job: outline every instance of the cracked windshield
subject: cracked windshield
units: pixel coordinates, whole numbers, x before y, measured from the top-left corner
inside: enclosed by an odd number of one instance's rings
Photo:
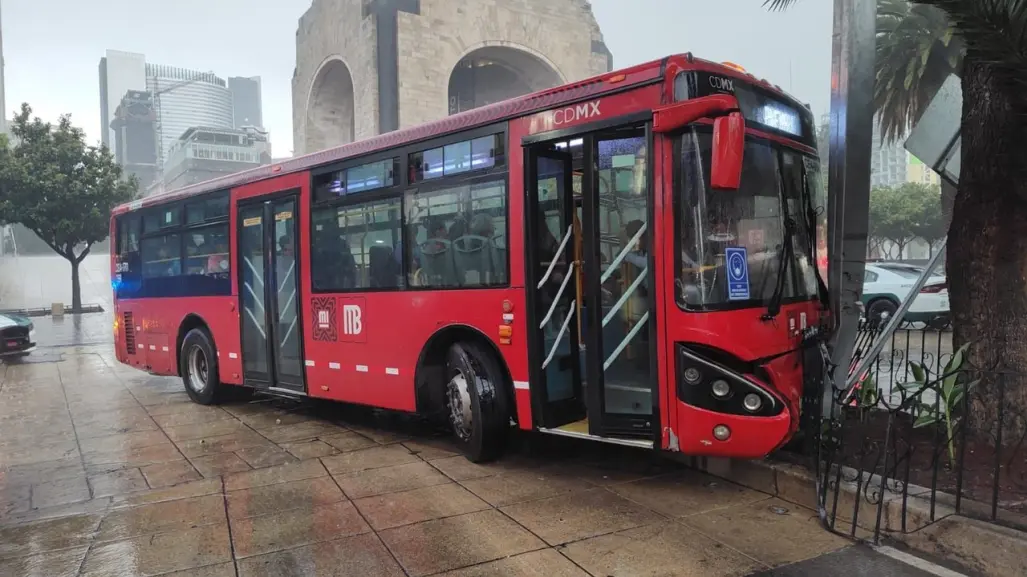
[[[181,0],[0,0],[0,577],[475,576],[559,577],[1027,575],[1027,493],[1027,293],[1015,284],[1027,276],[1022,166],[1027,11],[1014,0]]]

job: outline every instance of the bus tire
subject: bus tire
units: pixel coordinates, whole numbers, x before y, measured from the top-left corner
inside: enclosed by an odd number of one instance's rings
[[[505,449],[510,427],[509,404],[503,383],[504,375],[491,353],[473,342],[459,342],[452,345],[447,353],[446,374],[446,406],[451,428],[466,457],[476,463],[491,461],[499,457]]]
[[[206,329],[202,328],[194,328],[188,332],[183,340],[182,348],[180,352],[180,369],[187,394],[193,402],[203,405],[217,404],[223,394],[223,386],[219,381],[218,361],[213,341]]]

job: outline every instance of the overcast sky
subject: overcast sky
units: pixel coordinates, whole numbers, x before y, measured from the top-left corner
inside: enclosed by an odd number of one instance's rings
[[[271,135],[275,156],[290,155],[292,148],[291,105],[291,78],[295,63],[295,35],[298,18],[310,6],[309,0],[1,0],[8,114],[27,101],[41,117],[53,121],[62,113],[71,113],[74,123],[84,128],[91,142],[100,140],[98,63],[107,48],[146,54],[147,61],[213,72],[222,77],[260,75],[263,80],[264,122]],[[811,104],[817,117],[829,110],[829,95],[832,1],[806,0],[787,13],[767,13],[760,0],[592,0],[593,9],[618,68],[688,50],[705,59],[733,61]]]

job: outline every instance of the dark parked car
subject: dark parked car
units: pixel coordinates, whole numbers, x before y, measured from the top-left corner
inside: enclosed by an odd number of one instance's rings
[[[0,313],[0,356],[21,354],[29,352],[36,346],[34,326],[31,320],[23,316]]]

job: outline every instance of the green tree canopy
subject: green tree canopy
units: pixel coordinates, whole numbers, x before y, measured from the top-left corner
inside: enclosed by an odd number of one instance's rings
[[[920,238],[932,245],[945,236],[945,224],[941,215],[940,186],[917,183],[904,183],[895,187],[877,187],[871,190],[869,212],[869,236],[878,242],[889,241],[897,245],[900,251],[913,239]]]
[[[72,125],[69,115],[62,116],[56,126],[33,116],[29,104],[23,104],[20,113],[14,118],[10,129],[16,143],[12,146],[7,138],[0,139],[0,223],[20,223],[40,237],[49,247],[72,264],[72,306],[75,311],[81,310],[81,295],[77,266],[88,255],[92,245],[108,237],[111,211],[115,206],[132,198],[137,188],[134,177],[126,179],[107,148],[86,145],[84,131]]]

